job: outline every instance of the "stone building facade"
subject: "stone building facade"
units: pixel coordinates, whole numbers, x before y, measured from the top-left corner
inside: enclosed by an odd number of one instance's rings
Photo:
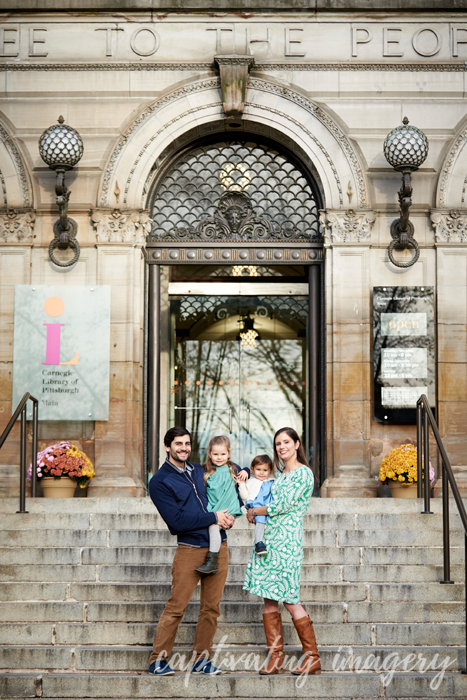
[[[435,288],[437,414],[446,449],[458,474],[466,471],[467,161],[467,117],[466,108],[467,14],[454,3],[409,0],[403,14],[392,3],[319,3],[312,11],[299,2],[289,9],[278,3],[205,7],[200,1],[183,8],[136,2],[23,2],[21,12],[8,0],[2,0],[0,38],[1,105],[0,110],[0,319],[2,335],[0,366],[0,419],[3,426],[12,412],[13,313],[15,285],[111,285],[110,411],[108,421],[43,421],[40,430],[41,446],[64,437],[80,444],[95,464],[97,476],[88,489],[88,496],[143,495],[147,474],[162,452],[161,437],[170,423],[195,406],[193,397],[180,408],[174,402],[183,380],[178,375],[173,323],[195,285],[202,316],[207,298],[223,300],[234,293],[208,284],[240,284],[234,268],[261,278],[248,292],[269,322],[254,321],[265,339],[293,338],[276,328],[295,327],[293,339],[308,337],[302,366],[304,424],[322,476],[322,496],[375,496],[380,460],[390,449],[416,437],[414,425],[387,425],[373,418],[372,287],[423,286]],[[411,216],[421,256],[413,266],[400,269],[387,259],[391,223],[400,215],[397,197],[401,176],[384,160],[384,137],[406,117],[428,136],[429,156],[414,175]],[[77,222],[80,259],[69,268],[58,268],[47,253],[59,211],[55,203],[55,175],[39,157],[38,138],[60,116],[82,136],[85,155],[66,177],[71,192],[68,213]],[[226,411],[224,423],[210,423],[254,444],[255,407],[243,393],[227,401],[216,412]],[[17,490],[18,436],[15,432],[1,452],[0,480],[3,496]],[[195,174],[208,159],[218,164],[204,210],[182,177],[188,167]],[[250,319],[251,310],[224,311],[214,308],[215,323],[231,318],[226,338],[236,344],[235,324]],[[269,297],[294,296],[286,321],[269,312]],[[293,326],[298,301],[309,295],[308,319]],[[273,197],[287,189],[288,222]],[[280,384],[282,393],[268,394],[268,401],[296,401]],[[224,382],[234,388],[241,381],[237,363]],[[253,173],[257,173],[266,204],[254,194]],[[272,429],[281,428],[280,415],[265,419]],[[409,262],[413,251],[404,249],[397,257]],[[271,186],[273,172],[289,177]],[[261,283],[283,285],[262,290]]]

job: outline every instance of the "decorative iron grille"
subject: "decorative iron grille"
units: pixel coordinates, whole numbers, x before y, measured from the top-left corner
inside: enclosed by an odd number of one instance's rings
[[[305,325],[308,315],[308,299],[304,297],[292,297],[275,295],[248,297],[238,299],[232,304],[232,297],[188,295],[179,299],[180,306],[177,315],[180,322],[191,322],[201,319],[205,322],[213,323],[239,314],[263,317],[288,321],[297,321]]]
[[[150,241],[228,240],[233,241],[256,240],[321,241],[318,214],[318,204],[313,185],[298,166],[276,148],[253,141],[236,139],[231,141],[226,140],[199,146],[183,154],[171,167],[158,185],[152,207],[153,226]]]

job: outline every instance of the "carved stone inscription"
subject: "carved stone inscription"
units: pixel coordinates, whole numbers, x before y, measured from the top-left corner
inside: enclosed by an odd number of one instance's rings
[[[55,21],[20,23],[6,20],[0,29],[0,59],[6,59],[62,61],[138,61],[144,59],[159,61],[212,61],[213,54],[239,54],[252,55],[258,60],[301,60],[311,61],[362,60],[379,61],[384,58],[400,60],[421,61],[426,59],[467,60],[467,23],[453,23],[429,19],[425,22],[338,22],[330,20],[317,22],[239,21],[203,21],[192,19],[160,20],[152,22],[96,22],[76,21],[65,24]]]

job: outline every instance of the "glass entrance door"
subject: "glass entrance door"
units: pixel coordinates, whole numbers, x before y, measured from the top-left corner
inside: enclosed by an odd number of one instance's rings
[[[267,452],[272,458],[272,439],[276,430],[285,426],[294,427],[307,445],[306,424],[306,338],[308,311],[308,297],[304,295],[290,295],[266,294],[246,296],[221,296],[205,294],[171,295],[172,355],[170,384],[171,398],[171,425],[184,425],[193,435],[192,460],[204,462],[210,437],[225,434],[231,439],[233,461],[247,467],[255,455]],[[207,283],[203,291],[210,292]]]

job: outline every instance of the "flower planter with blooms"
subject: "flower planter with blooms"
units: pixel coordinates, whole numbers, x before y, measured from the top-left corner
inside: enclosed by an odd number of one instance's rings
[[[66,441],[57,444],[53,445],[46,448],[37,454],[37,479],[41,480],[45,496],[50,495],[44,491],[50,485],[54,486],[54,482],[64,480],[61,485],[67,482],[70,486],[70,495],[73,495],[77,483],[82,489],[95,475],[92,463],[84,453],[78,450],[76,446]],[[30,465],[27,478],[30,481],[32,477],[32,465]]]
[[[411,495],[416,496],[417,470],[417,450],[415,446],[411,444],[406,444],[394,449],[382,460],[379,476],[381,482],[388,484],[393,492],[393,496],[400,496],[405,497]],[[435,472],[430,462],[429,473],[430,485],[433,485],[435,478]]]

